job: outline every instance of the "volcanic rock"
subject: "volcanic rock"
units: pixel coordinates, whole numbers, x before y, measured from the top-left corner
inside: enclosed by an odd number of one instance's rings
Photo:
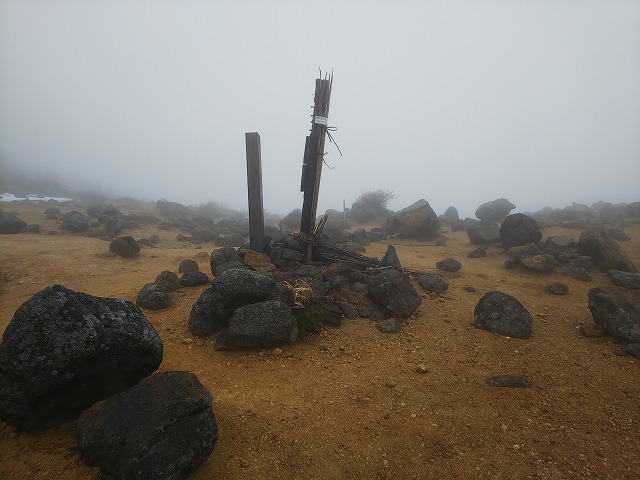
[[[590,290],[588,294],[590,310],[595,323],[603,328],[609,335],[627,342],[640,342],[640,292],[617,287],[598,287]]]
[[[511,247],[525,245],[532,243],[538,243],[542,237],[543,233],[539,231],[537,223],[534,219],[526,215],[519,213],[506,216],[500,227],[499,233],[502,246],[507,250]]]
[[[159,285],[155,283],[148,283],[142,287],[137,296],[136,303],[139,307],[149,310],[159,310],[167,308],[171,305],[171,301],[166,291]]]
[[[378,274],[372,277],[369,281],[369,286],[368,295],[373,301],[387,309],[393,314],[402,317],[407,317],[413,313],[420,305],[422,301],[421,297],[416,291],[409,280],[406,275],[396,270],[390,270]]]
[[[212,397],[193,372],[165,371],[143,380],[132,388],[94,405],[82,414],[75,428],[75,434],[82,459],[90,465],[98,466],[102,471],[103,477],[127,479],[183,479],[196,467],[205,461],[214,449],[218,438],[218,428],[212,408]]]
[[[501,335],[523,339],[527,339],[531,337],[532,320],[532,316],[520,302],[513,296],[497,291],[493,291],[484,295],[474,309],[475,320],[474,325],[478,328]]]
[[[109,298],[101,298],[70,290],[60,285],[52,285],[37,293],[18,308],[4,333],[0,349],[0,418],[14,426],[34,429],[74,418],[93,403],[132,386],[158,368],[162,360],[163,345],[159,336],[137,306],[125,300]]]

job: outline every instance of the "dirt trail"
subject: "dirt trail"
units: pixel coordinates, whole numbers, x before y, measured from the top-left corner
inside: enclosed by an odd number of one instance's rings
[[[214,352],[211,338],[204,341],[192,338],[186,324],[191,307],[205,287],[182,289],[172,294],[173,306],[161,312],[144,312],[163,338],[165,349],[161,370],[192,370],[214,396],[214,409],[220,428],[219,443],[210,458],[189,477],[194,479],[337,478],[422,479],[463,478],[640,479],[639,439],[640,417],[640,361],[613,353],[619,347],[608,338],[583,338],[577,327],[593,323],[586,303],[589,288],[611,284],[604,273],[595,272],[593,282],[585,282],[554,272],[546,274],[503,268],[507,255],[498,247],[489,247],[487,258],[471,259],[466,256],[473,248],[465,232],[445,232],[449,240],[446,247],[425,246],[424,242],[393,240],[403,267],[435,272],[435,262],[451,255],[462,262],[462,269],[455,273],[441,272],[450,286],[444,297],[431,296],[415,283],[424,303],[398,334],[381,334],[368,319],[345,320],[340,328],[325,328],[320,334],[306,337],[277,357],[268,352]],[[174,240],[178,232],[145,227],[128,233],[138,239],[155,233],[161,236],[160,248],[144,249],[136,259],[124,259],[111,254],[106,241],[67,234],[24,234],[0,236],[0,332],[4,331],[16,307],[47,285],[57,283],[95,295],[135,300],[138,290],[163,270],[176,270],[181,259],[192,258],[209,274],[207,254],[216,247],[207,243],[200,248]],[[0,478],[83,479],[98,478],[98,471],[84,465],[78,456],[72,432],[73,424],[35,434],[17,433],[0,421]],[[471,327],[474,308],[482,294],[496,289],[516,296],[534,317],[532,338],[526,341],[502,337]],[[486,377],[500,373],[523,374],[533,381],[532,389],[496,389],[485,386]],[[15,206],[4,209],[18,211],[25,222],[41,224],[44,232],[59,230],[55,221],[42,221],[43,206]],[[620,243],[635,264],[640,266],[640,225],[625,230],[633,240]],[[556,280],[569,285],[569,295],[555,296],[545,291],[546,283]],[[578,239],[579,230],[548,228],[544,238],[558,233]],[[382,257],[387,247],[387,242],[368,246],[367,255]]]

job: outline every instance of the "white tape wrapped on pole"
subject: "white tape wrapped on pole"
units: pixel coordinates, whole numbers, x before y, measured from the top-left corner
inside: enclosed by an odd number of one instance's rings
[[[317,124],[327,126],[328,124],[328,117],[324,116],[316,115],[314,118],[314,123]]]

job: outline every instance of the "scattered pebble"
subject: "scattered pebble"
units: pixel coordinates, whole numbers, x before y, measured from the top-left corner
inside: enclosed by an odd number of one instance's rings
[[[191,338],[184,338],[182,341],[183,344],[188,345],[194,343],[194,340]]]
[[[417,365],[417,366],[415,369],[416,372],[422,374],[427,373],[428,370],[427,369],[426,365],[421,363],[422,364]]]
[[[589,325],[582,325],[578,328],[581,334],[586,337],[592,338],[596,338],[603,337],[605,333],[604,329],[598,325],[591,324]]]

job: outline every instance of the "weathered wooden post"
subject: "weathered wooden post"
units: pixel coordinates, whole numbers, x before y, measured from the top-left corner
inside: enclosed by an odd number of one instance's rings
[[[264,220],[263,203],[262,184],[261,161],[260,135],[256,132],[245,133],[246,147],[247,169],[248,195],[249,217],[250,249],[264,254]]]
[[[312,125],[311,133],[306,142],[303,169],[301,191],[304,193],[300,232],[310,238],[314,232],[320,182],[324,153],[324,145],[326,136],[332,81],[332,75],[327,79],[316,79]],[[304,261],[309,261],[312,253],[312,242],[309,242]]]

